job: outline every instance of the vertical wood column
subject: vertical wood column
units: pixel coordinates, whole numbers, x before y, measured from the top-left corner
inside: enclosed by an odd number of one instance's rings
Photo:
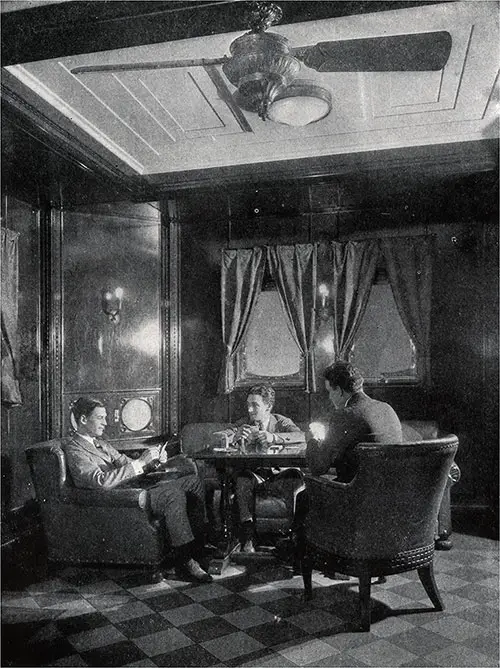
[[[179,431],[181,418],[180,413],[180,360],[181,342],[180,319],[180,245],[179,222],[176,198],[170,198],[162,202],[162,230],[161,241],[162,273],[161,299],[162,307],[162,342],[161,357],[163,390],[162,413],[162,420],[165,430],[171,434]]]
[[[42,377],[42,386],[44,390],[42,398],[42,422],[46,438],[56,438],[62,436],[62,381],[63,359],[62,266],[62,250],[63,212],[62,207],[47,207],[43,214],[43,219],[41,239],[41,277],[42,285],[41,306],[44,349],[48,352],[43,358]]]

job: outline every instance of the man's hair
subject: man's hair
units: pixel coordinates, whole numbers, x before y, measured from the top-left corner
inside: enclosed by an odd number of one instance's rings
[[[329,383],[331,387],[339,387],[341,390],[352,393],[362,390],[364,380],[359,370],[347,361],[338,361],[327,367],[324,372],[324,377]]]
[[[91,398],[79,397],[72,406],[72,412],[76,422],[78,423],[81,417],[84,416],[89,417],[93,410],[98,407],[102,407],[105,408],[104,404],[100,401],[96,399]]]
[[[275,392],[273,388],[269,385],[265,384],[261,384],[253,386],[249,389],[247,396],[254,394],[262,396],[263,400],[269,405],[271,409],[274,405],[275,399]]]

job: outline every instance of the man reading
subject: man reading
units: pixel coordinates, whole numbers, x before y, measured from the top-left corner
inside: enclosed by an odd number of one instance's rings
[[[74,404],[72,410],[76,425],[76,432],[65,446],[67,461],[72,480],[76,487],[98,489],[111,489],[124,484],[144,474],[153,462],[159,459],[159,448],[155,447],[148,449],[137,459],[132,459],[121,453],[101,438],[107,423],[107,415],[106,408],[98,399],[80,398]],[[164,480],[149,489],[152,513],[156,516],[164,518],[170,541],[175,550],[177,572],[193,581],[209,582],[213,579],[203,570],[195,558],[195,552],[202,542],[206,520],[203,485],[197,475],[191,474],[175,480]],[[127,527],[116,527],[116,531],[124,531]],[[191,512],[188,517],[188,504]]]

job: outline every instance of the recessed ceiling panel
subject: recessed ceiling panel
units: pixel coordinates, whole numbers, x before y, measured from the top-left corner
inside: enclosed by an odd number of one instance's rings
[[[492,2],[451,2],[278,26],[272,30],[288,39],[292,49],[322,42],[445,31],[451,35],[452,44],[449,60],[442,70],[429,72],[316,72],[304,66],[299,77],[308,78],[330,90],[333,102],[330,114],[321,121],[299,128],[261,120],[258,116],[235,105],[232,96],[235,89],[225,77],[220,66],[164,67],[149,70],[139,69],[148,63],[168,62],[176,64],[180,60],[219,59],[228,55],[231,42],[242,34],[225,34],[74,56],[7,68],[10,74],[54,107],[54,118],[64,116],[139,173],[146,175],[205,169],[435,143],[480,140],[495,135],[493,122],[495,115],[495,83],[498,73],[498,5]],[[105,72],[71,72],[89,66],[113,68]],[[137,69],[124,71],[131,65]]]

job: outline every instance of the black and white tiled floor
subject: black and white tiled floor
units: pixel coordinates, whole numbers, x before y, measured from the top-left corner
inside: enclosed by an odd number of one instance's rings
[[[436,579],[447,609],[435,613],[415,572],[388,577],[386,584],[372,586],[373,611],[371,632],[354,632],[349,626],[357,617],[357,580],[334,581],[314,572],[314,601],[302,602],[302,580],[281,566],[268,564],[242,574],[235,566],[228,577],[215,577],[213,583],[198,585],[171,578],[165,584],[147,585],[148,576],[140,570],[120,569],[61,568],[48,578],[19,590],[2,591],[2,666],[340,666],[356,667],[373,666],[468,667],[499,666],[499,558],[497,541],[454,533],[454,548],[448,552],[435,552]]]

